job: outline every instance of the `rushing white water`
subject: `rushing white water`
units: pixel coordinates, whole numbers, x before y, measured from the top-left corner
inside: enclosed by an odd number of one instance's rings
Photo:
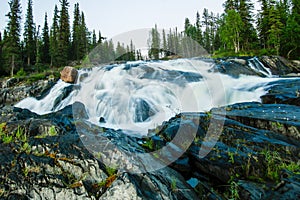
[[[91,122],[106,127],[133,131],[142,134],[146,133],[148,129],[153,128],[164,121],[181,112],[190,112],[207,111],[214,107],[240,102],[260,101],[260,96],[266,93],[266,84],[276,79],[272,78],[265,78],[243,75],[238,78],[233,78],[227,75],[208,72],[213,66],[212,62],[195,59],[180,59],[171,61],[155,62],[129,62],[125,64],[96,67],[90,70],[81,70],[77,85],[70,94],[63,96],[64,92],[71,85],[60,81],[56,84],[45,98],[38,100],[31,98],[25,99],[16,105],[16,107],[26,108],[39,114],[43,114],[53,112],[72,104],[77,101],[82,102],[85,106]],[[262,66],[257,66],[250,61],[252,67],[261,72],[270,76],[270,72]],[[104,119],[106,123],[99,123],[100,118]]]

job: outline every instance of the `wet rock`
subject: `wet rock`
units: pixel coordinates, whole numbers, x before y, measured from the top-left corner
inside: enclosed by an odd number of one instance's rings
[[[261,98],[263,103],[266,104],[287,104],[300,106],[300,80],[298,79],[284,79],[286,80],[282,80],[270,83],[270,87],[267,94],[262,96]]]
[[[264,77],[267,76],[259,71],[261,70],[255,70],[248,66],[248,60],[247,62],[248,57],[243,59],[241,58],[235,58],[227,59],[226,61],[222,60],[217,60],[215,64],[209,71],[212,72],[218,72],[229,75],[233,77],[237,78],[241,75],[248,75]]]
[[[186,138],[194,135],[194,140],[187,151],[176,162],[171,165],[174,169],[187,175],[186,180],[194,176],[199,182],[197,186],[198,195],[207,199],[213,199],[234,198],[231,192],[233,188],[239,197],[245,199],[270,198],[274,196],[290,197],[292,195],[299,195],[298,187],[299,183],[297,178],[298,168],[294,170],[290,168],[288,177],[292,177],[288,186],[278,185],[281,182],[287,183],[285,174],[286,166],[299,166],[298,162],[300,154],[300,142],[299,138],[300,122],[300,114],[298,111],[298,107],[290,105],[280,105],[274,104],[266,105],[258,103],[243,103],[219,108],[215,108],[209,113],[183,113],[171,119],[163,125],[160,131],[156,136],[166,140],[167,143],[172,142],[177,134],[180,132],[181,125],[185,126]],[[211,140],[211,136],[221,130],[222,135],[214,135],[218,140]],[[208,150],[208,154],[204,158],[200,152],[204,149]],[[211,132],[210,137],[206,137],[208,128]],[[296,116],[292,119],[287,119],[286,116]],[[192,127],[201,127],[202,131]],[[220,120],[224,122],[215,125]],[[183,145],[177,144],[180,149]],[[182,163],[179,168],[177,163]],[[268,170],[272,170],[269,174]],[[278,189],[282,187],[286,189]]]
[[[135,112],[134,121],[137,122],[143,122],[147,120],[154,115],[155,115],[156,111],[150,106],[148,102],[142,99],[139,98],[134,100],[135,108]]]
[[[74,68],[69,66],[67,66],[59,73],[61,74],[61,78],[64,82],[71,83],[75,83],[76,80],[78,75],[78,71]]]
[[[100,123],[106,123],[106,121],[104,117],[100,117],[99,120]]]
[[[259,59],[264,65],[270,69],[274,75],[283,75],[291,73],[297,73],[299,72],[299,68],[291,62],[287,60],[282,57],[278,56],[263,56],[259,58]]]
[[[0,89],[0,104],[3,105],[15,104],[16,103],[27,97],[35,97],[38,99],[40,99],[44,97],[54,85],[54,82],[45,80],[41,80],[34,83],[29,84],[23,83],[17,86],[6,88]]]
[[[13,134],[13,139],[8,143],[4,143],[1,134],[0,145],[0,181],[2,183],[0,187],[2,198],[7,199],[45,199],[49,198],[54,199],[132,199],[197,199],[196,194],[179,173],[167,167],[151,173],[135,174],[127,173],[123,170],[125,165],[128,167],[132,162],[137,162],[144,157],[145,150],[139,144],[140,138],[133,138],[119,131],[101,128],[88,123],[81,119],[74,121],[74,107],[80,111],[84,112],[84,105],[76,101],[75,105],[71,105],[60,111],[42,116],[32,113],[28,110],[17,108],[6,107],[1,110],[0,124],[5,123],[5,126],[1,126],[1,133],[9,134]],[[118,154],[131,154],[135,152],[143,153],[136,161],[129,159],[127,164],[120,166],[120,171],[112,174],[108,172],[109,167],[118,166],[119,162],[124,163],[124,157],[117,157]],[[94,144],[107,146],[114,144],[114,148],[106,148],[105,152],[90,151],[91,148],[86,149],[84,137],[92,137]],[[22,129],[21,136],[16,135],[18,131]],[[135,166],[142,166],[137,163],[133,163]],[[50,134],[51,131],[55,131],[55,134]]]

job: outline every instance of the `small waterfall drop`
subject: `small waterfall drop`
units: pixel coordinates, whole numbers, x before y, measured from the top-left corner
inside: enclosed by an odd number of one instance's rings
[[[238,78],[232,78],[231,76],[218,73],[209,72],[213,66],[213,62],[199,59],[182,59],[166,61],[146,62],[142,61],[128,62],[124,64],[103,66],[90,69],[80,70],[78,82],[75,86],[65,83],[61,80],[54,86],[46,97],[40,100],[29,98],[25,99],[17,104],[16,107],[25,108],[39,114],[45,114],[59,110],[77,101],[81,102],[85,105],[90,121],[95,124],[110,128],[128,130],[139,134],[143,134],[147,133],[148,129],[153,128],[177,114],[181,112],[197,112],[210,110],[211,108],[239,102],[260,101],[260,96],[266,93],[266,84],[277,79],[271,77],[271,72],[255,59],[249,61],[250,67],[266,75],[268,78],[242,75]]]

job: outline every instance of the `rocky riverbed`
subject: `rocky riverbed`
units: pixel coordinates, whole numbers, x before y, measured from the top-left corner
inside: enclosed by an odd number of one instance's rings
[[[45,115],[38,115],[28,110],[3,105],[0,111],[0,199],[189,199],[300,199],[300,138],[299,79],[285,79],[277,82],[270,86],[268,94],[262,96],[262,103],[256,102],[240,103],[214,109],[204,113],[182,113],[177,115],[153,130],[149,130],[148,136],[142,137],[129,136],[122,131],[104,128],[91,124],[85,120],[86,112],[85,106],[78,102],[59,111]],[[120,155],[131,155],[136,152],[142,155],[127,161],[144,173],[135,173],[123,166]],[[93,147],[86,147],[86,136],[92,138],[92,144],[113,145],[104,152],[92,151]],[[152,156],[154,161],[164,167],[152,171],[146,170],[151,163],[142,162],[145,154]],[[186,137],[175,138],[179,133]],[[169,146],[163,151],[157,151],[165,146]],[[175,162],[170,161],[179,154]]]

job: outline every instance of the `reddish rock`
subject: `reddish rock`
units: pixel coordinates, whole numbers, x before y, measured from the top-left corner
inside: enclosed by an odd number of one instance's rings
[[[75,83],[75,82],[77,78],[78,72],[75,68],[68,66],[67,66],[59,73],[61,74],[61,78],[64,82],[71,83]]]

